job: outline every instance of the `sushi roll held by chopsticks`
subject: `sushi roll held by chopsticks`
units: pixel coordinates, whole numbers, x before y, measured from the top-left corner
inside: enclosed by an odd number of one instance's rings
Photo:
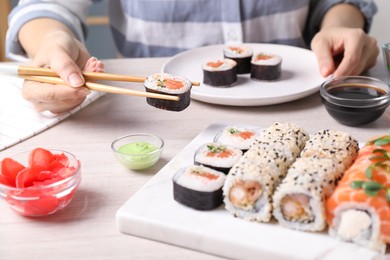
[[[145,80],[144,85],[147,92],[162,94],[177,96],[179,97],[179,101],[171,100],[166,100],[154,98],[147,98],[147,103],[150,105],[161,109],[173,111],[182,111],[190,105],[191,97],[191,91],[192,85],[191,81],[187,79],[182,77],[176,76],[166,73],[156,73],[151,75]]]

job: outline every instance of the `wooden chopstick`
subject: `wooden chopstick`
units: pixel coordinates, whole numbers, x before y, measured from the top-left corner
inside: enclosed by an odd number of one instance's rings
[[[160,94],[155,93],[138,91],[117,87],[90,82],[86,82],[85,85],[88,89],[98,91],[116,94],[121,94],[134,96],[138,96],[152,98],[169,100],[178,101],[181,99],[177,96]],[[57,77],[41,76],[37,76],[21,75],[20,77],[28,80],[40,82],[44,83],[57,84],[67,85],[61,78]]]
[[[106,73],[96,72],[83,72],[83,75],[86,81],[102,80],[111,81],[137,82],[143,83],[146,79],[146,77],[131,76],[119,74]],[[35,76],[43,76],[58,77],[57,73],[51,69],[47,68],[43,68],[23,66],[18,66],[18,75],[22,76],[26,75]],[[200,86],[200,82],[191,82],[193,86]]]

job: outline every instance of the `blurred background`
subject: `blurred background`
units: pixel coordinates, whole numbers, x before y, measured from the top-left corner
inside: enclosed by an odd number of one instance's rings
[[[107,16],[107,2],[110,0],[103,0],[92,7],[88,21],[89,31],[86,43],[92,55],[97,57],[100,59],[108,59],[117,57],[114,43],[112,39]],[[389,26],[390,22],[390,0],[374,0],[378,6],[378,12],[374,19],[373,25],[371,29],[370,34],[376,37],[380,45],[384,43],[390,42],[390,30]],[[8,7],[16,6],[18,0],[0,0],[0,41],[4,41],[4,34],[6,30],[6,16],[8,11]],[[2,59],[2,55],[4,55],[4,50],[0,50],[0,62]],[[2,47],[4,43],[0,43]]]

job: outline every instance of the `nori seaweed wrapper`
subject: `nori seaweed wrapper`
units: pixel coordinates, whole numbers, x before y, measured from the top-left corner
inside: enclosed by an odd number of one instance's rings
[[[281,77],[281,63],[280,63],[276,65],[261,65],[253,64],[252,62],[251,71],[251,76],[249,76],[253,79],[262,80],[276,80]]]
[[[172,111],[181,111],[185,109],[190,105],[191,97],[191,89],[181,94],[171,94],[163,92],[161,92],[145,87],[146,91],[148,92],[162,94],[176,96],[180,97],[179,101],[169,100],[154,98],[146,98],[147,103],[152,106],[160,109]]]
[[[237,62],[237,74],[247,74],[251,72],[251,62],[252,56],[237,58],[239,57],[229,57],[225,55],[225,58],[228,58],[233,60]]]
[[[219,71],[212,71],[204,70],[203,68],[203,73],[204,77],[203,82],[208,85],[218,87],[229,87],[234,83],[237,81],[237,70],[235,65],[233,68],[227,70]]]
[[[222,188],[211,192],[198,191],[187,188],[180,185],[173,181],[173,186],[174,200],[186,206],[193,208],[197,210],[211,210],[216,208],[223,204],[223,195]]]

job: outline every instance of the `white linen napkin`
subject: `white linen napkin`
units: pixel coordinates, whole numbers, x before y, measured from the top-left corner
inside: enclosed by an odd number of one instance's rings
[[[58,115],[36,112],[31,103],[25,100],[22,96],[21,92],[23,79],[15,77],[0,76],[0,151],[40,133],[82,109],[103,95],[105,93],[92,91],[92,92],[83,103],[69,112]]]

